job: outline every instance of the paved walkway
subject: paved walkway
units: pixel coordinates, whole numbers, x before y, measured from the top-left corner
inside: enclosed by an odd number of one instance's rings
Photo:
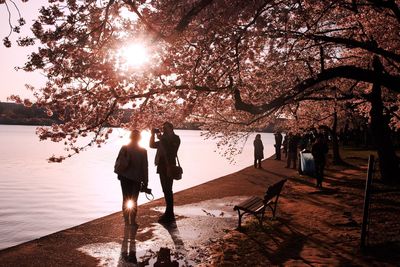
[[[138,228],[124,226],[121,213],[117,213],[7,249],[0,251],[0,266],[151,266],[164,255],[170,254],[171,264],[162,266],[259,266],[280,265],[297,266],[310,265],[339,266],[356,265],[367,266],[371,263],[390,266],[400,259],[398,255],[390,258],[368,257],[362,255],[358,248],[360,225],[364,168],[353,170],[336,168],[327,172],[326,188],[322,191],[315,189],[313,179],[298,175],[294,170],[284,168],[283,161],[267,160],[263,162],[263,169],[255,169],[251,167],[175,194],[177,222],[173,224],[161,225],[156,222],[164,208],[163,200],[156,200],[139,207]],[[277,221],[266,221],[265,227],[259,229],[249,217],[245,222],[245,230],[241,232],[235,230],[237,223],[237,215],[232,208],[236,204],[251,195],[263,195],[267,186],[283,178],[290,178],[286,184],[278,208]]]

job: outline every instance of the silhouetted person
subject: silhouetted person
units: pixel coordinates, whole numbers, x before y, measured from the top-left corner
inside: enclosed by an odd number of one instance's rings
[[[306,134],[304,134],[299,137],[298,147],[300,151],[302,151],[307,148],[308,144],[308,135]]]
[[[274,134],[275,138],[275,160],[281,160],[281,154],[282,138],[283,138],[281,133],[278,130],[278,132]]]
[[[122,162],[126,162],[126,166],[122,169],[116,167],[114,171],[118,174],[118,179],[120,180],[123,198],[122,205],[123,216],[126,224],[136,224],[137,202],[138,197],[141,186],[147,189],[148,179],[148,166],[147,151],[139,146],[139,142],[141,137],[139,131],[133,130],[130,136],[131,140],[129,144],[121,147],[116,162],[116,166]]]
[[[288,150],[287,152],[288,144],[288,134],[285,135],[282,145],[283,147],[283,152],[285,156],[286,159],[287,157]]]
[[[160,180],[164,195],[166,205],[166,209],[164,214],[159,218],[159,222],[170,222],[175,219],[174,214],[174,208],[173,193],[172,189],[173,185],[173,177],[169,174],[168,169],[172,166],[176,166],[176,160],[177,154],[180,144],[180,140],[179,136],[174,133],[173,125],[169,122],[165,122],[163,125],[163,132],[161,133],[156,129],[152,129],[150,141],[150,148],[156,148],[157,152],[155,158],[155,164],[157,167],[157,172],[160,176]],[[159,141],[155,142],[155,137],[156,133]]]
[[[316,140],[315,142],[312,146],[312,153],[314,160],[315,169],[315,173],[317,181],[317,186],[318,188],[322,188],[323,175],[326,161],[326,156],[328,152],[328,146],[325,141],[323,137],[324,136],[319,135]]]
[[[298,139],[297,135],[292,135],[294,134],[289,133],[288,140],[288,145],[287,152],[288,150],[287,164],[286,168],[290,168],[292,161],[293,163],[293,169],[296,169],[297,155]]]
[[[257,168],[262,168],[261,165],[261,161],[264,157],[264,156],[263,152],[264,148],[263,144],[261,140],[261,135],[259,134],[257,134],[254,141],[253,140],[254,150],[254,167]]]

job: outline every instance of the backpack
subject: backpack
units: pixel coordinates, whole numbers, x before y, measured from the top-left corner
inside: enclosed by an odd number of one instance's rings
[[[129,165],[129,161],[127,149],[125,146],[121,149],[123,149],[122,153],[119,154],[116,160],[114,167],[114,173],[118,174],[122,174],[128,167]]]

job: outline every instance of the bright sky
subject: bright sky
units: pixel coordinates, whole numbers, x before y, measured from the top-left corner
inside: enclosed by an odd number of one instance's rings
[[[39,73],[28,73],[21,70],[17,71],[13,67],[19,66],[23,66],[30,52],[35,51],[35,47],[30,47],[26,48],[17,46],[14,41],[11,48],[7,48],[3,46],[3,38],[7,36],[9,32],[8,17],[8,13],[5,5],[0,3],[0,71],[1,75],[0,92],[0,101],[4,102],[12,94],[18,94],[24,97],[30,97],[32,96],[31,92],[25,89],[25,84],[30,84],[36,87],[39,87],[45,83],[45,78]],[[46,5],[47,0],[32,0],[26,3],[22,3],[20,0],[16,0],[16,2],[19,6],[22,17],[26,20],[27,24],[22,27],[21,36],[32,35],[30,29],[34,19],[37,17],[38,11],[42,5]],[[13,8],[13,22],[15,25],[18,18],[18,15]],[[10,40],[15,41],[18,37],[18,34],[13,34]]]
[[[38,15],[40,7],[48,4],[47,0],[31,0],[23,4],[21,0],[14,0],[18,6],[21,14],[27,23],[21,29],[21,34],[17,34],[13,33],[10,38],[12,42],[12,48],[6,48],[2,43],[3,38],[9,35],[10,29],[8,21],[8,14],[6,4],[0,4],[0,71],[1,75],[0,98],[1,102],[7,101],[8,97],[13,94],[19,95],[23,98],[32,98],[32,92],[26,89],[24,85],[28,84],[39,88],[45,84],[46,78],[39,72],[27,72],[20,70],[16,72],[15,67],[22,67],[26,61],[31,52],[37,51],[37,46],[25,47],[19,47],[15,42],[19,36],[23,37],[28,36],[33,36],[30,30],[31,26]],[[135,68],[147,63],[148,59],[148,53],[143,45],[134,43],[121,49],[121,54],[126,60],[124,67]],[[13,26],[17,26],[17,21],[19,17],[17,11],[9,0],[8,2],[12,17],[12,22]]]

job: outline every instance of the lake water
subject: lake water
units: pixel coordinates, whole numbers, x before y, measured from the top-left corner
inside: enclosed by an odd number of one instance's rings
[[[61,163],[48,163],[46,159],[55,154],[62,153],[63,149],[61,144],[49,142],[40,142],[36,135],[34,126],[16,126],[0,125],[0,249],[12,246],[113,213],[119,211],[122,199],[119,181],[113,171],[114,162],[120,148],[128,139],[127,131],[116,129],[107,144],[99,148],[92,148]],[[176,130],[181,139],[181,145],[178,153],[181,164],[184,169],[183,179],[174,183],[174,192],[180,191],[236,171],[253,164],[253,143],[254,135],[250,136],[243,149],[242,153],[235,158],[236,164],[230,164],[228,160],[216,153],[216,140],[205,140],[200,135],[200,131]],[[147,148],[148,140],[148,134],[143,137],[144,146],[148,149],[149,165],[149,187],[153,189],[154,198],[162,197],[162,192],[158,176],[155,171],[154,160],[155,150]],[[272,134],[262,132],[262,139],[265,147],[264,154],[266,158],[274,154],[273,147],[274,139]],[[141,194],[139,198],[139,203],[143,203],[148,200]]]

